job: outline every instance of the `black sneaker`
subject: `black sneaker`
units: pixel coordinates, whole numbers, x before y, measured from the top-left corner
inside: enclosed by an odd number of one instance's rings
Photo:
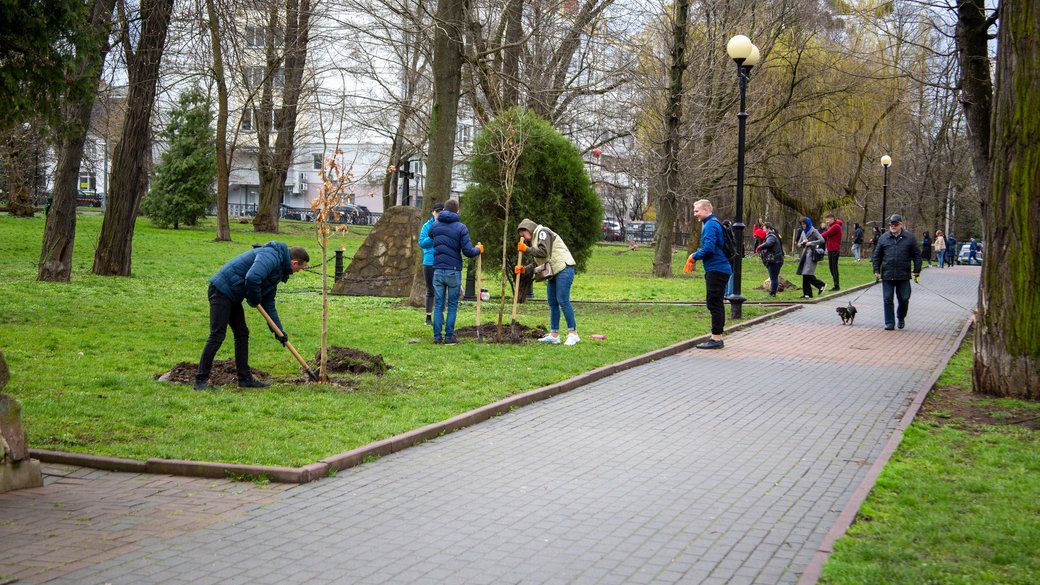
[[[818,288],[818,294],[822,296],[824,294],[826,285],[824,284],[822,284],[816,288]]]
[[[897,324],[898,329],[903,329],[905,326],[905,321],[903,318],[899,318],[901,319],[898,319]]]
[[[241,380],[237,383],[239,388],[265,388],[270,386],[270,384],[254,379],[247,380]]]
[[[433,322],[432,320],[432,316],[429,314],[427,314],[425,320],[425,325],[432,326]]]
[[[446,345],[457,345],[458,343],[457,339],[453,336],[448,336],[450,337],[445,337],[444,340],[443,344]]]
[[[443,339],[440,337],[435,337],[433,343],[436,344],[443,344]]]
[[[890,325],[886,325],[884,328],[884,330],[889,331],[894,330],[894,326]]]
[[[217,388],[206,381],[196,381],[193,386],[194,390],[202,391],[211,390],[216,390]]]
[[[834,286],[830,289],[828,290],[831,292],[835,292],[840,290],[840,288],[838,286]]]
[[[720,340],[709,339],[709,340],[695,346],[698,349],[720,349],[724,347],[724,341]]]

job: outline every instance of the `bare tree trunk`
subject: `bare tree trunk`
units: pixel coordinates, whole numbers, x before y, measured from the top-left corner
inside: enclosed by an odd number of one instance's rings
[[[961,100],[968,128],[969,140],[973,153],[972,161],[980,199],[985,202],[990,184],[990,123],[993,93],[988,52],[988,28],[992,23],[987,19],[985,11],[985,0],[958,0],[958,19],[956,29],[956,36],[961,74]],[[982,211],[985,218],[985,203]]]
[[[1040,399],[1040,306],[1040,265],[1037,261],[1040,232],[1035,219],[1040,216],[1040,197],[1035,188],[1040,178],[1040,161],[1036,156],[1036,145],[1040,138],[1040,114],[1034,106],[1032,85],[1021,81],[1040,79],[1040,48],[1032,41],[1040,8],[1039,0],[1004,0],[1000,6],[995,110],[993,118],[992,184],[989,193],[991,215],[985,219],[986,260],[983,270],[974,350],[973,387],[975,393],[1035,400]]]
[[[294,149],[295,130],[309,39],[309,19],[311,15],[310,0],[292,0],[286,3],[286,16],[284,64],[284,83],[281,106],[274,114],[277,121],[278,130],[273,152],[269,157],[269,164],[261,166],[261,184],[259,208],[253,223],[255,231],[277,233],[279,229],[279,207]],[[261,108],[261,116],[269,119],[267,112],[272,112],[273,102],[268,100]],[[264,135],[269,127],[269,121],[264,119],[263,124],[257,124],[259,134]],[[273,76],[276,68],[269,58],[267,72],[269,78]],[[269,97],[269,87],[265,87],[264,96]]]
[[[43,175],[41,171],[41,156],[45,151],[46,146],[42,134],[42,122],[36,118],[23,125],[19,124],[3,132],[0,150],[0,167],[3,171],[3,180],[8,200],[8,212],[15,217],[34,217],[36,194],[43,189]]]
[[[58,158],[53,180],[53,198],[47,215],[38,273],[38,281],[70,282],[72,262],[76,228],[76,201],[78,178],[87,133],[91,123],[91,117],[96,90],[80,101],[67,104],[63,113],[65,127],[62,132],[57,150]],[[99,35],[99,52],[92,55],[86,55],[77,64],[77,77],[97,80],[101,73],[104,61],[110,48],[108,37],[114,0],[95,0],[92,11],[91,26]]]
[[[211,47],[213,54],[213,77],[217,86],[217,99],[218,111],[216,119],[215,147],[216,151],[216,180],[217,184],[216,197],[216,215],[217,219],[216,234],[216,241],[230,241],[231,237],[229,221],[228,206],[230,170],[228,151],[227,131],[229,111],[226,72],[224,67],[220,20],[216,9],[215,0],[206,0]]]
[[[498,111],[502,111],[519,104],[519,84],[520,60],[522,51],[523,25],[522,21],[524,6],[524,0],[508,0],[505,9],[506,26],[505,47],[502,58],[502,93]]]
[[[93,265],[93,272],[98,275],[130,276],[131,272],[132,243],[138,208],[147,186],[149,153],[151,146],[150,118],[154,104],[159,70],[174,0],[144,0],[141,5],[141,28],[137,49],[128,61],[129,90],[127,100],[128,107],[121,137],[114,154],[108,197],[108,205],[103,222]]]
[[[440,0],[437,7],[433,57],[434,97],[430,126],[429,152],[427,162],[426,192],[423,201],[423,218],[429,217],[434,203],[446,201],[451,195],[452,175],[458,114],[458,104],[461,88],[461,72],[463,60],[463,36],[465,24],[466,0]],[[425,294],[421,260],[421,256],[416,265],[409,303],[418,306]]]
[[[690,0],[679,0],[676,6],[676,17],[673,26],[673,44],[671,54],[671,65],[669,91],[666,115],[665,141],[662,147],[664,163],[657,199],[657,229],[655,234],[656,246],[653,268],[653,276],[666,277],[672,276],[672,248],[676,215],[677,193],[679,181],[679,164],[678,160],[679,140],[679,128],[682,116],[682,102],[684,89],[683,78],[687,65],[685,59]]]

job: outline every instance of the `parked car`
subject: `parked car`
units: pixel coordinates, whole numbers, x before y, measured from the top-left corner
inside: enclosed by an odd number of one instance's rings
[[[648,242],[653,241],[656,227],[655,222],[649,221],[630,221],[625,224],[625,239],[640,242]]]
[[[78,190],[77,193],[76,202],[77,206],[96,207],[101,207],[102,202],[101,197],[96,191],[88,190]]]
[[[602,220],[603,239],[606,241],[623,241],[621,225],[619,222],[612,220]]]
[[[970,251],[968,242],[959,244],[959,251],[956,259],[958,265],[982,265],[983,259],[984,247],[980,241],[978,244],[978,248],[976,252],[976,257],[974,262],[969,262]]]

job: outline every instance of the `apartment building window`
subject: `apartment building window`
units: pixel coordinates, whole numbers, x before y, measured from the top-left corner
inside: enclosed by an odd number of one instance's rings
[[[253,26],[246,26],[246,38],[247,46],[255,48],[261,48],[266,45],[265,38],[265,30],[263,27]]]
[[[323,165],[323,157],[321,153],[313,153],[312,156],[313,166],[313,170],[321,170]]]
[[[78,188],[81,190],[96,190],[96,175],[92,172],[81,172],[79,175]]]
[[[470,148],[475,134],[475,127],[470,125],[460,124],[457,131],[457,143],[458,147],[466,149]]]
[[[254,108],[246,108],[242,116],[240,126],[240,130],[246,132],[250,132],[255,130],[253,123],[253,116]]]
[[[247,71],[247,82],[249,86],[253,88],[260,87],[266,77],[266,67],[262,66],[251,66]],[[284,73],[284,68],[279,67],[274,73],[272,77],[272,86],[278,88],[283,87],[285,78]]]

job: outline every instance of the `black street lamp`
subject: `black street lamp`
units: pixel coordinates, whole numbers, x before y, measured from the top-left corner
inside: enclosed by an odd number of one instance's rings
[[[728,298],[731,308],[731,319],[740,319],[742,315],[742,304],[746,299],[741,293],[743,246],[743,231],[746,226],[743,222],[743,194],[746,124],[747,115],[746,108],[746,89],[752,67],[758,64],[760,59],[759,49],[745,35],[736,35],[727,42],[727,52],[737,65],[740,93],[740,111],[738,115],[738,149],[736,191],[736,216],[732,226],[737,242],[738,254],[733,264],[733,286],[732,293]]]
[[[882,231],[887,222],[887,200],[888,178],[888,170],[892,163],[892,160],[890,156],[886,154],[881,157],[881,163],[884,169],[883,191],[882,216],[880,224]]]

